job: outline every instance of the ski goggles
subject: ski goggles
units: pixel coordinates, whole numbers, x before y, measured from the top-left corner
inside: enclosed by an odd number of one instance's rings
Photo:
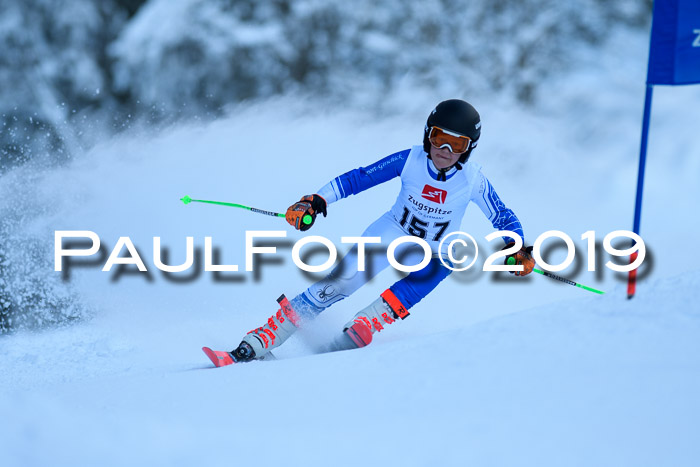
[[[429,138],[431,145],[439,149],[446,147],[454,154],[461,154],[467,151],[471,142],[471,138],[441,128],[436,126],[433,126],[430,131]]]

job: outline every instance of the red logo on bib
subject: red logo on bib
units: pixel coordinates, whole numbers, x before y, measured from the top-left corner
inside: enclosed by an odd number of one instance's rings
[[[426,199],[440,204],[444,203],[447,195],[447,191],[437,188],[431,186],[426,184],[424,187],[422,194],[422,197]]]

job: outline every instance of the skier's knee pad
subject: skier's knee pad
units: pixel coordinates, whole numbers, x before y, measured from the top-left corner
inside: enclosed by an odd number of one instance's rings
[[[320,311],[319,312],[327,308],[348,296],[343,291],[341,285],[332,281],[323,280],[311,286],[303,293],[304,299]]]

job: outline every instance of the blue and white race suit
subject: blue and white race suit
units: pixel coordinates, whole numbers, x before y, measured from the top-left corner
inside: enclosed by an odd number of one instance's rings
[[[329,204],[358,193],[397,177],[401,178],[401,189],[393,207],[367,227],[362,237],[381,237],[384,246],[397,238],[408,235],[420,237],[429,244],[433,252],[433,257],[424,269],[410,273],[392,285],[390,289],[407,310],[414,306],[450,274],[451,270],[443,265],[437,256],[439,240],[451,232],[458,231],[468,204],[474,202],[497,230],[510,230],[524,238],[521,223],[512,211],[505,206],[477,163],[468,160],[460,171],[454,167],[445,173],[445,180],[438,181],[439,172],[420,145],[395,153],[368,166],[359,168],[340,175],[317,191]],[[311,317],[353,293],[389,265],[386,254],[367,255],[365,271],[358,271],[357,247],[354,247],[328,276],[314,284],[291,301],[292,307],[304,316]],[[413,244],[403,243],[394,254],[404,264],[417,264],[423,259],[424,251]]]

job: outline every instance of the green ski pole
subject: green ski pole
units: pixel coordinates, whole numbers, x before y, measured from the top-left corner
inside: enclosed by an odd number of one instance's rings
[[[276,217],[285,217],[285,214],[268,211],[263,210],[239,204],[215,201],[193,199],[187,195],[180,199],[185,205],[186,205],[192,202],[196,202],[203,203],[226,206],[240,208],[248,210],[257,213],[271,216]],[[303,217],[302,222],[307,225],[312,223],[314,219],[308,214]]]
[[[562,277],[550,273],[536,268],[532,271],[558,281],[563,282],[569,285],[575,286],[581,288],[585,290],[599,294],[604,294],[605,292],[583,285]],[[508,258],[507,265],[514,265],[516,261],[512,257]]]

